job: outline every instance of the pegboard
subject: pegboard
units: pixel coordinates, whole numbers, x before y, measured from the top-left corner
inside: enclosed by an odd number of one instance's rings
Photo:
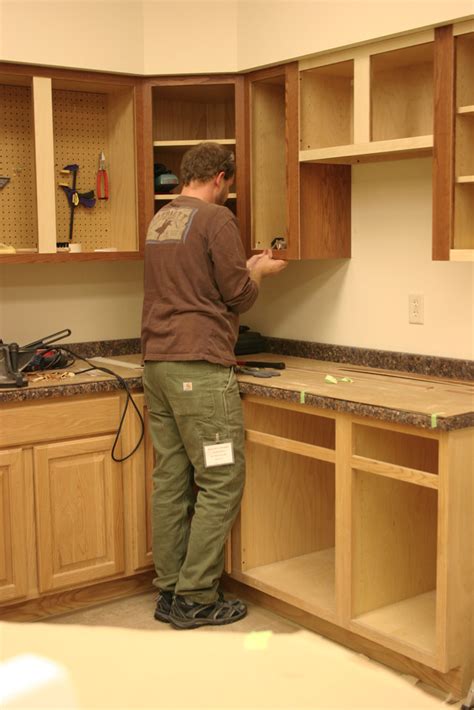
[[[31,87],[0,84],[0,176],[10,178],[9,182],[0,192],[0,242],[12,245],[16,248],[32,249],[37,247],[37,222],[35,193],[34,136]]]
[[[68,164],[79,164],[76,186],[78,192],[96,191],[96,182],[99,165],[99,155],[103,150],[107,161],[109,157],[108,144],[108,99],[107,94],[65,90],[53,90],[53,113],[55,156],[55,172],[57,189],[56,200],[57,242],[68,242],[70,215],[70,208],[64,191],[59,187],[59,183],[65,183],[72,187],[72,175],[61,175],[60,171]],[[82,251],[92,251],[97,248],[105,248],[111,245],[111,200],[96,200],[94,208],[86,208],[81,205],[76,208],[74,214],[73,242],[82,243]]]

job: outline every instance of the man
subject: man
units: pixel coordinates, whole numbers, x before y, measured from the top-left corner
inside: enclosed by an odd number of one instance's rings
[[[201,143],[186,153],[181,164],[182,194],[155,215],[148,229],[145,254],[145,289],[142,326],[142,351],[145,362],[143,381],[149,413],[150,430],[156,455],[152,495],[153,555],[159,591],[154,618],[181,628],[234,623],[246,615],[246,607],[242,602],[225,600],[218,587],[224,564],[224,543],[240,506],[245,476],[243,419],[238,387],[233,369],[235,362],[234,349],[238,333],[238,316],[249,309],[256,299],[262,277],[284,270],[286,262],[272,259],[271,249],[254,256],[247,263],[234,214],[224,206],[235,175],[234,155],[230,150],[215,143]]]

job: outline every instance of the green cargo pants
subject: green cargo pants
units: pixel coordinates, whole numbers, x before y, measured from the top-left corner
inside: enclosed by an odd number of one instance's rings
[[[238,387],[233,369],[203,361],[177,362],[163,362],[147,361],[144,368],[143,381],[146,400],[149,411],[149,425],[156,456],[156,464],[153,475],[152,512],[153,556],[156,573],[155,583],[160,589],[173,591],[190,601],[206,603],[216,600],[218,584],[224,568],[224,544],[240,506],[245,479],[244,434],[242,410]],[[235,463],[208,467],[204,465],[204,444],[232,440]]]

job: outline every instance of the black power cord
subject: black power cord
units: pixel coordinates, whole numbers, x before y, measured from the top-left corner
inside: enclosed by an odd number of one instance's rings
[[[76,359],[86,363],[90,367],[74,374],[81,374],[93,370],[99,370],[116,378],[119,383],[127,393],[127,397],[111,452],[112,459],[116,462],[123,462],[132,456],[138,449],[144,437],[145,429],[144,420],[142,415],[134,400],[126,381],[119,375],[108,368],[94,365],[86,358],[79,355],[62,344],[60,349],[65,351],[71,355]],[[115,452],[122,429],[124,421],[130,401],[141,423],[141,432],[138,442],[130,453],[121,458],[116,457]]]

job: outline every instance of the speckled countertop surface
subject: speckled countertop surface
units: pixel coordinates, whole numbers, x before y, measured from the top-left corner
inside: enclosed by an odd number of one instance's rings
[[[255,355],[239,356],[239,359],[284,361],[288,367],[277,376],[269,379],[259,379],[246,375],[238,375],[240,391],[244,395],[252,395],[304,404],[308,406],[410,425],[422,428],[448,430],[474,426],[474,387],[472,382],[413,373],[379,369],[350,364],[270,353]],[[46,379],[38,379],[38,372],[28,376],[30,383],[28,388],[0,389],[0,402],[4,405],[78,395],[85,396],[120,390],[121,386],[113,376],[102,372],[75,374],[72,378],[63,372],[50,373]],[[103,356],[114,361],[115,365],[94,359],[93,364],[111,368],[123,378],[131,391],[142,391],[140,359],[138,354],[122,354],[108,355],[106,349],[102,349]],[[88,366],[77,360],[71,370],[77,373]],[[334,378],[336,382],[326,380],[327,376]]]

